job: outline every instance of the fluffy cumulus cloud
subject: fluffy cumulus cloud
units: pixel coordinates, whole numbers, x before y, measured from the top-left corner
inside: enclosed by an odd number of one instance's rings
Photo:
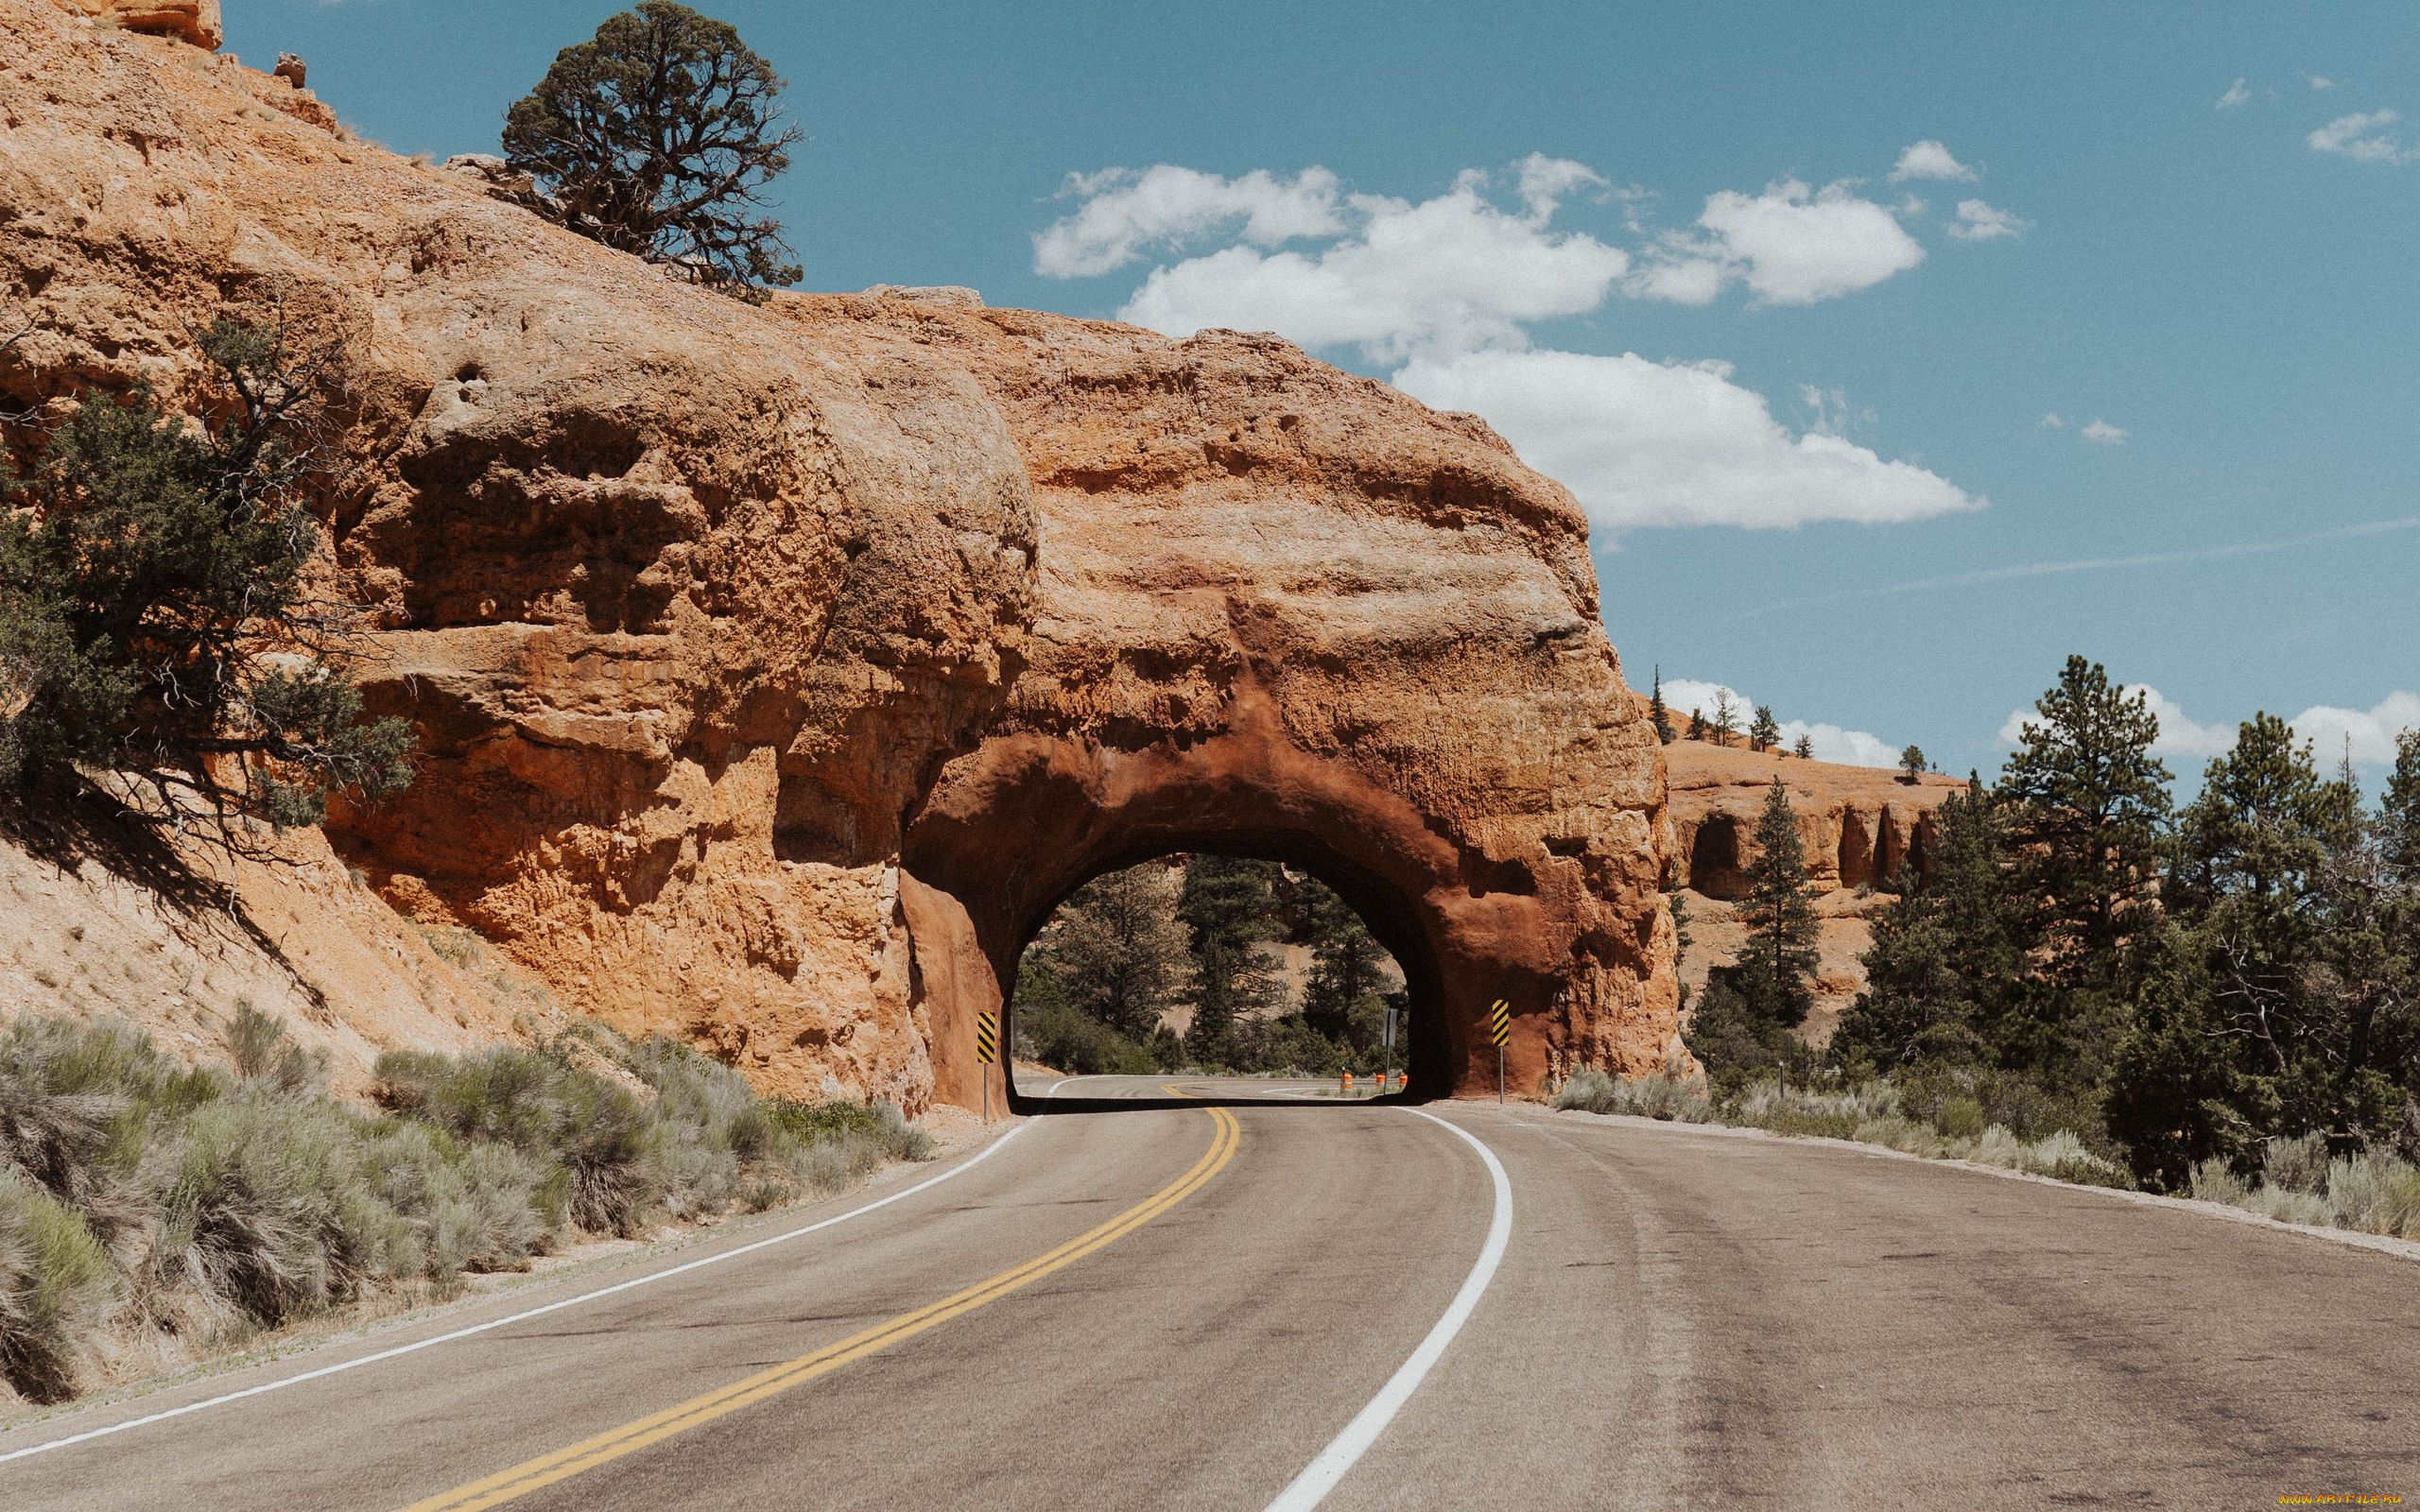
[[[1889,176],[1890,181],[1898,182],[1912,180],[1937,180],[1971,181],[1977,178],[1976,171],[1958,162],[1941,141],[1927,139],[1910,145],[1903,150]]]
[[[1926,249],[1906,231],[1893,208],[1862,198],[1845,183],[1832,183],[1818,191],[1792,178],[1772,184],[1754,196],[1725,190],[1709,197],[1698,221],[1707,237],[1671,240],[1658,254],[1658,261],[1678,266],[1680,277],[1704,278],[1708,266],[1720,277],[1739,277],[1760,303],[1806,304],[1861,291],[1919,265]]]
[[[2378,767],[2394,763],[2397,738],[2403,731],[2420,729],[2420,695],[2397,690],[2365,712],[2315,704],[2289,721],[2297,737],[2312,745],[2315,758],[2325,771],[2346,755],[2359,766]],[[2179,703],[2148,685],[2128,685],[2123,692],[2143,695],[2160,728],[2152,751],[2189,777],[2209,760],[2232,750],[2238,735],[2238,725],[2224,722],[2204,723],[2190,717]],[[2001,740],[2014,747],[2021,741],[2024,723],[2037,716],[2033,710],[2014,711],[1998,732]]]
[[[1339,180],[1328,169],[1313,166],[1287,180],[1260,169],[1233,179],[1164,163],[1139,172],[1116,167],[1091,175],[1071,175],[1062,194],[1082,199],[1081,209],[1034,236],[1036,271],[1057,278],[1089,276],[1115,270],[1151,251],[1176,246],[1217,231],[1236,227],[1242,241],[1270,248],[1296,238],[1334,235],[1341,232]]]
[[[1346,192],[1324,169],[1229,178],[1164,165],[1071,178],[1076,209],[1035,237],[1037,271],[1072,278],[1155,261],[1118,312],[1121,318],[1177,336],[1214,327],[1273,331],[1312,349],[1348,348],[1394,369],[1393,382],[1426,402],[1483,415],[1535,466],[1566,483],[1602,529],[1714,524],[1765,527],[1828,520],[1900,522],[1981,507],[1947,479],[1846,438],[1844,404],[1821,405],[1804,431],[1776,421],[1764,397],[1733,382],[1728,366],[1533,350],[1530,331],[1540,322],[1593,313],[1616,294],[1702,304],[1740,284],[1762,304],[1803,304],[1868,288],[1925,258],[1898,217],[1921,207],[1892,208],[1859,197],[1845,181],[1816,190],[1790,179],[1754,195],[1716,193],[1689,232],[1654,234],[1631,222],[1645,243],[1639,255],[1555,220],[1580,196],[1642,203],[1642,192],[1616,190],[1586,164],[1533,154],[1506,172],[1463,171],[1446,192],[1421,201]]]
[[[2345,156],[2357,161],[2393,164],[2420,160],[2420,146],[2409,145],[2393,129],[2401,119],[2397,111],[2386,109],[2342,115],[2309,132],[2305,141],[2311,150]]]
[[[1488,177],[1465,172],[1448,193],[1420,203],[1362,195],[1345,201],[1354,229],[1315,252],[1270,251],[1240,244],[1154,269],[1119,312],[1121,318],[1174,335],[1215,327],[1275,331],[1307,346],[1357,346],[1377,360],[1397,360],[1416,351],[1522,344],[1525,324],[1594,310],[1630,266],[1628,253],[1582,233],[1554,232],[1548,224],[1563,197],[1598,178],[1579,164],[1533,156],[1518,172],[1519,210],[1504,210],[1487,197]]]
[[[1814,759],[1836,764],[1891,768],[1898,765],[1900,750],[1870,732],[1846,729],[1833,724],[1792,719],[1778,722],[1785,747],[1793,747],[1802,735],[1807,738]],[[1719,696],[1728,696],[1743,731],[1756,705],[1753,699],[1728,685],[1690,679],[1668,679],[1661,684],[1665,699],[1677,730],[1685,732],[1691,711],[1703,711],[1708,720],[1713,718]]]
[[[1982,503],[1933,472],[1816,429],[1794,435],[1772,417],[1765,398],[1732,382],[1725,365],[1656,363],[1633,353],[1612,356],[1539,351],[1479,351],[1417,357],[1394,376],[1397,386],[1432,405],[1484,415],[1530,464],[1567,485],[1600,526],[1613,531],[1645,525],[1792,526],[1827,519],[1878,523],[1912,520],[1979,508]]]
[[[2115,446],[2123,444],[2130,437],[2130,430],[2097,418],[2082,427],[2079,434],[2083,439],[2096,444]]]
[[[2011,213],[1992,206],[1982,199],[1971,198],[1959,202],[1954,221],[1947,222],[1945,228],[1952,236],[1968,241],[1980,241],[2017,236],[2030,224]]]

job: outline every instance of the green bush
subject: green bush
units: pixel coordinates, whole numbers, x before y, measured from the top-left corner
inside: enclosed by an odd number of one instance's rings
[[[0,1378],[22,1396],[43,1403],[65,1399],[75,1390],[78,1359],[87,1333],[120,1289],[119,1278],[105,1249],[76,1210],[8,1168],[0,1166]]]
[[[2263,1152],[2262,1176],[2265,1185],[2286,1192],[2316,1195],[2326,1192],[2330,1158],[2325,1137],[2314,1131],[2295,1138],[2275,1138],[2269,1141]]]

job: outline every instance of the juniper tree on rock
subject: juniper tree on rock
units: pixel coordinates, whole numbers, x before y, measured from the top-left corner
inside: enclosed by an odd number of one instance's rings
[[[317,823],[332,791],[372,797],[407,783],[412,735],[403,720],[365,722],[352,667],[365,648],[354,609],[313,595],[303,577],[320,534],[303,494],[324,391],[338,369],[336,351],[296,352],[285,328],[219,318],[198,340],[210,370],[198,394],[199,418],[167,411],[145,387],[121,396],[90,394],[33,447],[29,468],[0,471],[0,781],[25,799],[78,789],[105,774],[137,816],[182,829],[198,817],[219,844],[249,851],[251,820],[278,827]]]
[[[1688,740],[1703,742],[1711,738],[1706,722],[1702,710],[1692,709],[1686,734]]]
[[[607,17],[591,40],[562,50],[535,90],[509,108],[502,142],[511,165],[533,176],[545,211],[566,226],[611,247],[680,269],[694,282],[744,293],[765,284],[794,284],[802,277],[777,222],[764,214],[764,187],[789,166],[788,149],[804,137],[785,123],[775,102],[785,85],[769,61],[745,45],[735,27],[669,0],[644,0],[633,9]]]
[[[1792,748],[1795,755],[1801,759],[1813,759],[1811,734],[1802,733],[1795,742]]]
[[[1770,706],[1756,706],[1749,731],[1749,738],[1754,748],[1759,751],[1772,749],[1780,744],[1780,728]]]
[[[1899,765],[1905,776],[1904,780],[1910,783],[1916,782],[1928,768],[1928,761],[1921,747],[1910,743],[1902,751],[1899,758]]]

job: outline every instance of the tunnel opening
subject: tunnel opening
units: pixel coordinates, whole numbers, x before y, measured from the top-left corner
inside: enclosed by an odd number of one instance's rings
[[[1253,1077],[1276,1089],[1338,1093],[1348,1072],[1357,1097],[1404,1089],[1419,1032],[1415,1000],[1435,995],[1435,971],[1423,969],[1419,932],[1406,910],[1387,910],[1381,885],[1332,861],[1306,863],[1298,847],[1268,846],[1238,850],[1231,839],[1219,848],[1181,850],[1102,867],[1067,890],[1032,929],[1005,989],[1005,1038],[1014,1054],[1009,1081],[1012,1095],[1032,1096],[1068,1076],[1132,1075],[1193,1079]]]

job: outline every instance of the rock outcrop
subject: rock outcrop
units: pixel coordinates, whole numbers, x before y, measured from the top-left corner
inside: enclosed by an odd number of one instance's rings
[[[1782,780],[1797,822],[1819,921],[1816,1007],[1801,1033],[1820,1044],[1866,983],[1859,958],[1872,945],[1872,919],[1897,896],[1892,889],[1904,863],[1923,870],[1935,830],[1934,812],[1948,796],[1964,788],[1963,780],[1927,773],[1911,783],[1892,770],[1822,763],[1683,739],[1666,747],[1671,845],[1668,879],[1687,910],[1691,946],[1680,963],[1682,980],[1694,994],[1715,971],[1735,964],[1746,932],[1733,905],[1746,893],[1745,868],[1757,856],[1754,834],[1774,777]]]
[[[1665,850],[1663,761],[1603,632],[1580,511],[1475,419],[1439,414],[1270,338],[1212,332],[1180,342],[1131,328],[984,307],[968,290],[889,290],[746,304],[687,287],[491,197],[483,184],[242,106],[254,85],[162,56],[165,43],[90,29],[38,0],[3,0],[0,301],[39,327],[0,371],[13,399],[146,378],[174,397],[194,371],[189,333],[223,308],[281,313],[304,340],[342,343],[341,471],[321,483],[329,584],[371,608],[379,654],[364,670],[374,708],[412,718],[425,742],[420,779],[398,801],[331,816],[329,840],[392,906],[432,929],[469,928],[575,1010],[708,1045],[770,1088],[974,1102],[973,1014],[996,1005],[1019,950],[1063,895],[1097,871],[1176,848],[1275,855],[1318,872],[1362,907],[1405,968],[1414,995],[1413,1076],[1434,1091],[1493,1080],[1478,1021],[1494,998],[1513,1005],[1515,1084],[1583,1063],[1636,1073],[1679,1057],[1671,929],[1656,891]]]
[[[70,13],[94,19],[137,33],[163,36],[195,46],[215,51],[224,42],[220,0],[53,0]]]

